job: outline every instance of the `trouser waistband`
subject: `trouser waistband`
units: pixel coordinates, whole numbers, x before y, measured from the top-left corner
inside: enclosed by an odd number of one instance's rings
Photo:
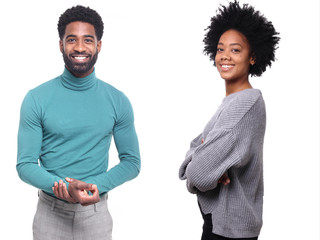
[[[100,196],[100,201],[97,203],[87,206],[82,206],[81,204],[77,203],[70,203],[60,200],[49,195],[41,190],[39,192],[39,200],[51,206],[51,210],[53,210],[56,208],[62,209],[64,210],[77,212],[84,211],[90,211],[92,210],[97,211],[98,208],[107,201],[108,197],[108,194],[104,194]]]

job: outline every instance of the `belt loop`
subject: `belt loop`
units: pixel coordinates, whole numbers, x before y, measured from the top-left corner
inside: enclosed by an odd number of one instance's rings
[[[55,205],[55,201],[52,201],[51,208],[52,212],[54,209]]]
[[[94,204],[94,211],[97,212],[97,204]]]

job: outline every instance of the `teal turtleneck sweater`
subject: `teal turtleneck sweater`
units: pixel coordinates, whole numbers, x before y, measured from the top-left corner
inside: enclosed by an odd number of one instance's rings
[[[140,158],[138,142],[134,124],[133,110],[128,99],[124,94],[108,84],[96,78],[95,71],[85,78],[76,78],[66,68],[62,75],[29,91],[22,103],[18,137],[18,150],[17,169],[20,179],[52,195],[52,188],[55,181],[63,180],[67,177],[73,178],[97,185],[100,194],[105,193],[125,182],[134,178],[140,173]],[[118,151],[120,162],[108,171],[108,152],[112,135]]]

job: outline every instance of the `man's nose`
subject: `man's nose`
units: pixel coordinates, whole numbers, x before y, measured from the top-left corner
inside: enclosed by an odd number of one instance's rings
[[[86,48],[84,42],[80,41],[78,41],[75,46],[74,49],[75,51],[80,52],[80,53],[85,51]]]

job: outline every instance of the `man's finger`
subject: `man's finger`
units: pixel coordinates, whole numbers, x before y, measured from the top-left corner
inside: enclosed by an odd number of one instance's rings
[[[99,195],[97,196],[92,195],[92,196],[81,197],[80,200],[80,204],[83,206],[87,206],[93,204],[94,204],[100,201],[100,199]]]
[[[60,180],[58,186],[58,188],[59,198],[63,198],[64,194],[63,193],[63,182],[64,181]]]
[[[91,191],[93,195],[92,195],[95,200],[99,202],[100,201],[100,197],[99,192],[97,186],[98,185],[92,184],[93,191],[92,189]]]
[[[99,192],[97,186],[98,185],[93,184],[92,187],[93,189],[91,191],[93,195],[93,196],[98,197],[99,197]]]
[[[53,192],[56,197],[58,197],[57,188],[57,182],[54,182],[54,187],[52,187]]]
[[[76,183],[76,186],[78,189],[90,191],[94,189],[92,187],[93,185],[94,184],[90,184],[83,182],[80,181]]]
[[[96,185],[92,184],[89,185],[91,185],[91,189],[90,190],[92,194],[91,196],[87,195],[88,196],[82,196],[80,202],[82,206],[87,206],[93,204],[94,204],[100,201],[100,198],[98,189]]]
[[[61,196],[59,190],[59,182],[56,182],[55,187],[55,193],[56,197],[61,198]]]
[[[92,184],[89,184],[85,182],[80,181],[76,179],[73,179],[68,177],[67,176],[66,181],[70,183],[75,184],[74,186],[78,189],[81,190],[79,189],[83,190],[87,190],[90,191],[92,188]]]
[[[74,179],[68,177],[64,178],[66,179],[66,181],[70,183],[74,181]]]
[[[65,183],[63,183],[63,198],[69,202],[71,203],[75,203],[76,202],[69,194]]]

